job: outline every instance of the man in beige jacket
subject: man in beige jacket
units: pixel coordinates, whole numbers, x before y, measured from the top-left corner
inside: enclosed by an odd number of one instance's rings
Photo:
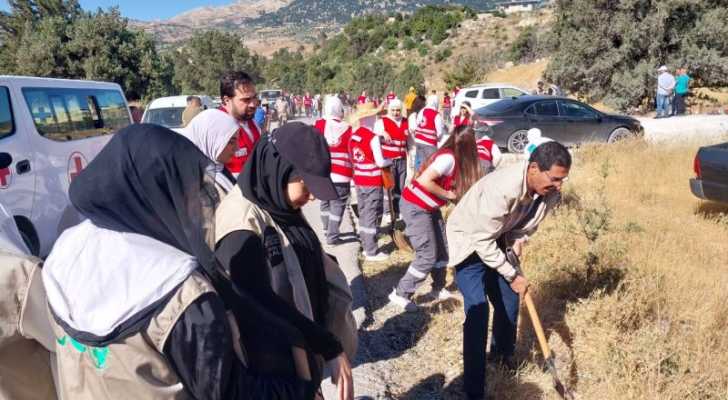
[[[483,399],[485,391],[485,345],[487,338],[489,308],[488,300],[492,303],[494,310],[493,337],[491,341],[491,358],[503,361],[507,366],[514,351],[519,304],[519,295],[525,294],[529,282],[506,260],[505,249],[510,246],[519,256],[523,245],[534,232],[547,214],[560,200],[561,187],[568,177],[572,159],[566,148],[557,142],[550,141],[539,145],[533,150],[527,163],[519,163],[500,168],[484,177],[469,190],[454,209],[447,222],[447,233],[450,255],[450,266],[456,267],[456,282],[463,295],[466,317],[464,325],[464,387],[469,399]]]

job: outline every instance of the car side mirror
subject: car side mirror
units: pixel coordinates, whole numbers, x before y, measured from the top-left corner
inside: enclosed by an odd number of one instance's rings
[[[4,169],[9,167],[12,163],[13,160],[11,155],[8,153],[3,153],[0,153],[0,169]]]

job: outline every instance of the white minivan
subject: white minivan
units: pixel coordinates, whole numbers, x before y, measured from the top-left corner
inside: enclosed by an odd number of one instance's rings
[[[111,133],[130,124],[131,117],[123,91],[118,84],[103,82],[12,76],[0,76],[0,157],[11,160],[8,166],[0,169],[0,201],[14,217],[24,239],[33,253],[42,257],[46,256],[67,222],[78,219],[73,207],[69,207],[68,192],[69,184],[91,161],[109,140]]]
[[[187,105],[187,95],[180,95],[178,96],[173,96],[158,98],[152,101],[147,107],[142,118],[142,123],[151,123],[163,126],[178,132],[182,130],[183,126],[182,115]],[[212,108],[216,108],[215,102],[210,96],[202,95],[198,95],[201,101],[203,110]]]

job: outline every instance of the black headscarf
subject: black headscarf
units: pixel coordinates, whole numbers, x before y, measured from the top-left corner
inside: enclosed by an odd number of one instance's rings
[[[299,260],[311,303],[314,318],[317,322],[322,323],[328,310],[328,288],[324,269],[322,248],[317,236],[304,217],[300,209],[295,209],[288,204],[286,190],[289,179],[297,175],[294,166],[285,159],[268,137],[264,137],[257,143],[244,168],[238,179],[243,196],[269,213],[275,222],[280,226],[293,248]]]
[[[209,279],[227,307],[232,310],[241,328],[267,331],[274,337],[297,346],[304,346],[302,335],[286,322],[272,316],[253,299],[235,289],[216,259],[210,245],[214,229],[214,209],[219,201],[210,172],[212,162],[199,149],[186,138],[160,126],[148,124],[136,124],[120,130],[89,165],[72,182],[69,191],[71,203],[97,226],[115,231],[141,234],[163,242],[195,257],[199,263],[201,272]],[[85,337],[88,344],[104,345],[134,334],[146,324],[153,314],[150,310],[145,310],[133,316],[110,335],[103,338]]]

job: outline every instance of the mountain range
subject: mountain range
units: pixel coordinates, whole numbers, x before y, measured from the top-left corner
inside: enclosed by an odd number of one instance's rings
[[[354,17],[374,13],[412,12],[418,8],[429,5],[464,5],[479,11],[493,8],[494,0],[416,0],[412,1],[402,0],[239,0],[231,4],[222,6],[196,8],[167,20],[149,21],[132,21],[132,25],[153,34],[162,45],[172,45],[190,37],[195,30],[218,29],[237,31],[244,34],[254,32],[258,35],[273,37],[294,37],[301,41],[305,38],[314,38],[318,32],[336,31]]]

